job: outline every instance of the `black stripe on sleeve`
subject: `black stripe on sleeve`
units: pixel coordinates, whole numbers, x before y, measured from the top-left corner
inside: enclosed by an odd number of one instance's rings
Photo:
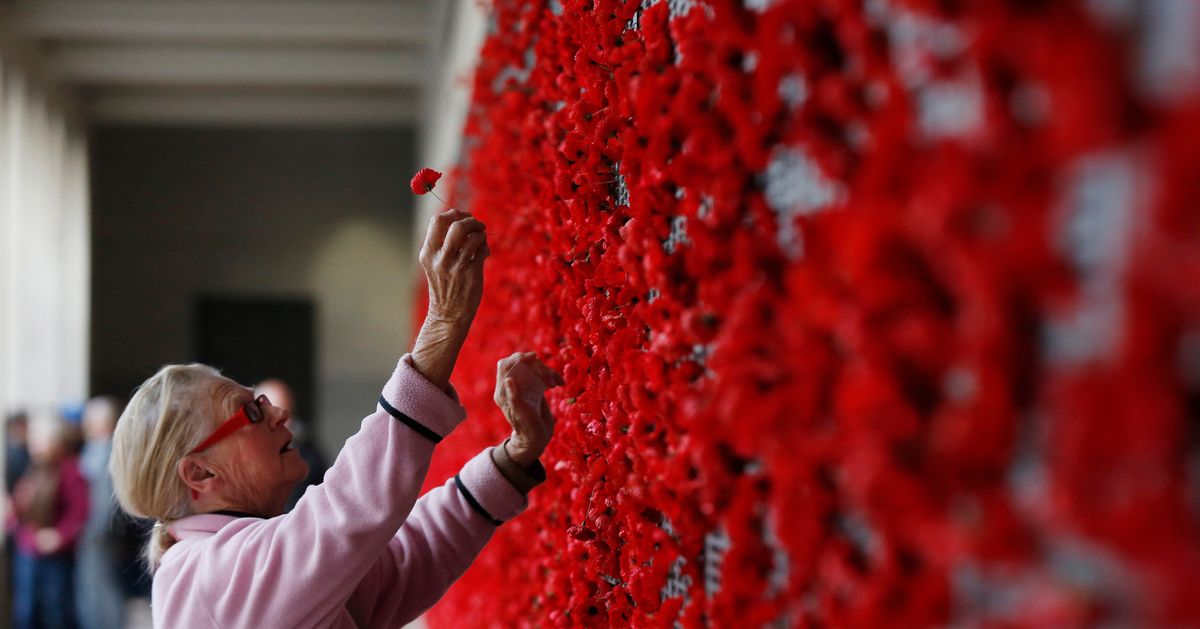
[[[467,489],[460,479],[459,474],[454,477],[456,485],[470,506],[492,524],[498,526],[504,523],[495,518],[483,508]]]
[[[443,438],[428,428],[422,425],[409,416],[390,405],[382,395],[379,400],[379,403],[384,410],[393,417],[414,430],[432,441],[436,444],[440,442]]]

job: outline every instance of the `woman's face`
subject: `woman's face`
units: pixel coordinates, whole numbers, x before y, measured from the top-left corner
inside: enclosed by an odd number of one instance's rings
[[[53,463],[61,459],[65,451],[64,440],[60,430],[52,426],[40,426],[36,424],[29,432],[27,446],[31,458],[40,463]]]
[[[246,425],[210,448],[210,460],[223,471],[227,481],[223,493],[239,509],[270,516],[282,513],[295,484],[305,478],[309,467],[291,443],[292,435],[285,425],[290,415],[288,410],[265,402],[261,407],[264,414],[263,421]],[[219,416],[213,418],[213,431],[246,404],[254,402],[253,390],[221,377],[217,389]]]

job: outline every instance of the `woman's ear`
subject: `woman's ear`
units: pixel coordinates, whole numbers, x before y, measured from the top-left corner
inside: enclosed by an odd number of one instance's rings
[[[219,478],[214,469],[199,458],[189,455],[181,459],[177,467],[177,472],[181,479],[189,488],[193,499],[197,499],[200,495],[213,492],[216,488]]]

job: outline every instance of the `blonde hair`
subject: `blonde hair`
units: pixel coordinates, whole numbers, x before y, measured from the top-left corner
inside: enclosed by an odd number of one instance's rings
[[[218,400],[210,383],[221,373],[206,364],[167,365],[138,387],[119,419],[113,435],[112,452],[109,465],[115,495],[122,509],[132,516],[157,520],[146,548],[145,559],[151,575],[158,569],[162,556],[177,541],[167,530],[168,524],[192,513],[189,491],[176,472],[178,462],[210,432]]]

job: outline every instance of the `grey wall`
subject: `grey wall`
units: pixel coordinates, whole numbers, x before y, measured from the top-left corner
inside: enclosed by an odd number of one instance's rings
[[[412,230],[412,196],[406,188],[413,169],[413,132],[400,130],[200,129],[101,127],[92,131],[93,249],[91,386],[93,393],[126,394],[163,364],[193,360],[193,303],[200,294],[311,297],[317,312],[315,433],[331,456],[373,408],[380,389],[409,342],[410,297],[416,269]]]

